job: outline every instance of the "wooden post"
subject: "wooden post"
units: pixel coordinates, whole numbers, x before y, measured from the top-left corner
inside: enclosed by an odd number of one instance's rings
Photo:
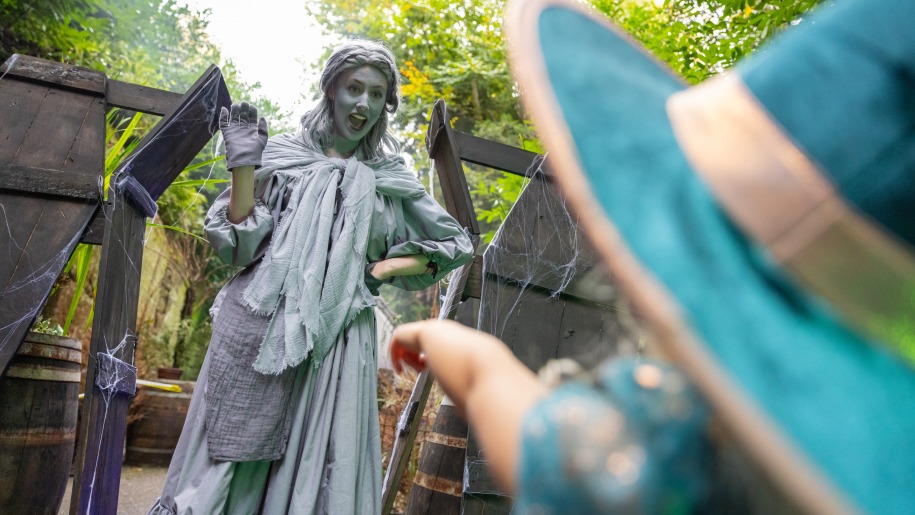
[[[146,217],[126,201],[126,196],[112,184],[109,196],[110,204],[106,212],[109,218],[104,238],[88,368],[77,464],[83,464],[77,468],[72,492],[70,514],[116,514],[117,507],[127,409],[136,384],[136,370],[132,366],[136,344],[135,331]]]
[[[215,133],[219,107],[230,103],[228,92],[218,67],[211,66],[153,130],[139,144],[136,151],[125,159],[112,178],[107,209],[102,258],[87,376],[87,387],[77,455],[78,468],[74,480],[70,514],[116,514],[128,405],[136,385],[136,370],[133,366],[136,343],[135,330],[146,217],[155,213],[155,201]],[[148,106],[165,112],[168,108],[162,104],[170,95],[159,95],[149,101]]]
[[[438,173],[447,211],[465,228],[473,235],[479,235],[480,231],[474,208],[470,198],[461,160],[457,150],[444,101],[440,100],[434,103],[432,117],[426,139],[426,146],[430,156],[434,159]]]

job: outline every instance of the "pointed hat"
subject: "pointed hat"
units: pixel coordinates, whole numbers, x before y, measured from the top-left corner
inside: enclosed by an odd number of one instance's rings
[[[549,152],[552,165],[586,232],[651,324],[666,351],[687,371],[714,407],[721,422],[786,494],[806,511],[903,513],[915,506],[915,294],[915,3],[907,0],[846,0],[823,8],[725,74],[691,88],[612,23],[572,0],[515,0],[505,20],[513,69],[523,91],[522,97]]]

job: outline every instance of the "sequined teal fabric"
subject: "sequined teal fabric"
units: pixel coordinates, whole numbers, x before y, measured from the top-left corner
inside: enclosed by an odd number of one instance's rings
[[[685,86],[631,41],[582,13],[551,6],[539,15],[539,33],[547,74],[590,188],[629,251],[679,305],[684,320],[730,379],[832,486],[863,511],[878,513],[909,513],[915,502],[915,372],[880,344],[853,332],[820,300],[807,293],[734,226],[687,163],[671,131],[665,108],[667,97]],[[787,33],[783,41],[763,50],[746,71],[749,87],[762,96],[763,108],[772,102],[778,114],[793,109],[789,102],[799,88],[805,90],[803,98],[817,97],[828,106],[806,111],[804,120],[784,118],[797,130],[812,133],[800,139],[819,163],[831,166],[852,152],[865,172],[842,184],[843,191],[857,181],[885,193],[893,190],[879,185],[885,180],[897,181],[896,190],[905,193],[915,181],[915,170],[904,164],[915,145],[875,146],[879,134],[858,134],[854,119],[831,115],[843,109],[867,113],[868,106],[849,105],[863,98],[883,117],[893,111],[890,142],[915,134],[911,61],[915,46],[915,3],[902,0],[848,0],[828,5]],[[804,74],[794,73],[793,49],[809,40],[832,41],[837,44],[818,46]],[[829,72],[864,63],[883,66],[876,83],[862,65],[859,73]],[[811,150],[828,130],[846,139],[840,144]],[[862,190],[854,201],[873,206],[873,197]],[[881,124],[868,122],[862,130],[880,132]],[[858,47],[854,58],[842,60],[846,50]],[[836,174],[859,167],[851,164],[836,167]],[[882,164],[902,167],[888,172]],[[834,124],[851,124],[835,132]],[[854,96],[872,87],[879,91]],[[786,73],[777,84],[771,77]],[[858,151],[872,154],[863,160]]]
[[[541,401],[527,414],[523,424],[515,512],[532,514],[663,513],[688,513],[707,494],[710,454],[703,432],[707,416],[707,407],[682,373],[666,365],[651,361],[626,359],[608,362],[598,369],[592,382],[573,382],[562,386]]]

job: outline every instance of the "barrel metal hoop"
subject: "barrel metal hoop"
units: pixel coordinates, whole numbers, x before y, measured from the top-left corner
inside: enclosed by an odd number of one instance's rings
[[[17,356],[24,356],[53,359],[67,361],[79,364],[81,361],[81,351],[77,349],[25,341],[17,352]]]
[[[63,368],[35,365],[12,364],[8,369],[4,377],[21,379],[62,382],[80,383],[80,371]]]
[[[435,432],[429,432],[426,436],[426,442],[429,443],[442,445],[457,448],[466,449],[467,439],[459,437],[451,436]]]
[[[449,480],[444,478],[427,474],[418,469],[414,477],[414,483],[426,489],[456,497],[461,497],[463,493],[463,482]]]

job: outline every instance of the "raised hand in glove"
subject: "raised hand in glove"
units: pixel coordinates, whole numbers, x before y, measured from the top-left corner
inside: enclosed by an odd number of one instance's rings
[[[227,169],[231,170],[243,166],[251,166],[260,167],[262,163],[262,154],[268,139],[268,129],[266,119],[262,117],[258,120],[257,108],[245,102],[231,104],[231,110],[221,107],[219,122],[219,126],[225,140]]]

